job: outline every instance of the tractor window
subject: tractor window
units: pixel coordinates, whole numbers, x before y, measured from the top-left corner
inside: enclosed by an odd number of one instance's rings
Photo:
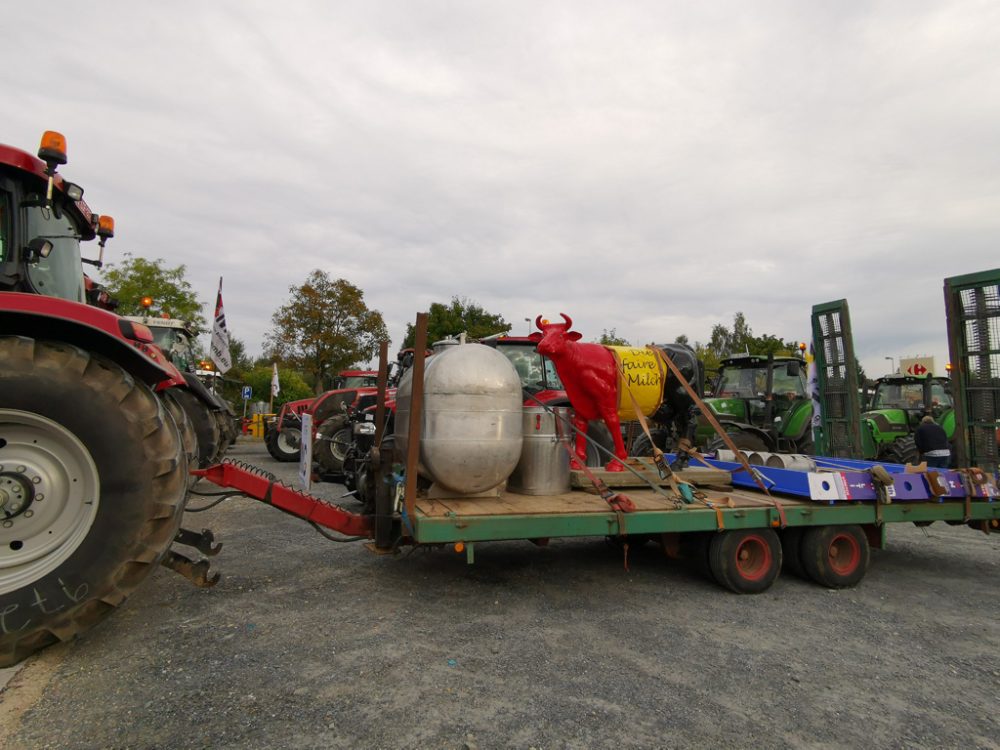
[[[9,251],[10,223],[9,221],[10,213],[9,207],[10,203],[9,197],[7,193],[0,191],[0,261],[8,261],[12,259],[8,255]]]
[[[517,372],[523,387],[536,392],[543,390],[565,390],[556,372],[553,364],[550,360],[539,355],[533,347],[522,345],[506,345],[500,344],[495,348],[509,359]]]
[[[788,376],[785,364],[783,363],[774,367],[773,382],[773,393],[778,396],[783,396],[791,398],[806,397],[805,381],[804,374],[800,371],[800,375]]]
[[[873,403],[874,408],[921,409],[925,407],[923,400],[923,383],[879,383]]]
[[[953,402],[951,396],[945,389],[944,384],[934,381],[931,385],[931,406],[936,407],[949,408],[953,406]]]
[[[69,214],[61,210],[58,202],[49,209],[33,200],[23,206],[27,229],[25,236],[30,240],[40,236],[53,242],[53,247],[48,257],[27,264],[28,280],[38,293],[79,302],[85,302],[85,290],[80,251],[80,234]]]
[[[767,377],[767,371],[765,367],[725,367],[721,372],[716,390],[716,396],[732,398],[755,398],[765,393]]]
[[[342,379],[341,384],[337,387],[342,388],[361,388],[376,387],[377,383],[377,376],[367,375],[357,375],[355,376],[348,376]]]

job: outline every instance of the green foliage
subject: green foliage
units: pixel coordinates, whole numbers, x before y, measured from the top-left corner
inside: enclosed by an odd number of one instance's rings
[[[307,374],[313,384],[316,393],[321,393],[338,371],[368,360],[376,353],[380,341],[389,339],[381,313],[368,308],[364,301],[362,290],[344,279],[331,279],[328,274],[317,269],[311,272],[303,285],[289,287],[290,300],[272,315],[273,328],[266,334],[265,355],[279,361],[279,371],[282,362]]]
[[[301,373],[287,368],[283,369],[279,362],[278,371],[279,375],[280,393],[274,399],[274,411],[285,402],[308,398],[314,395],[312,389]],[[269,401],[273,370],[271,364],[254,368],[243,374],[243,382],[252,388],[254,401]]]
[[[473,301],[455,296],[449,304],[432,303],[428,312],[428,344],[466,332],[469,339],[478,339],[495,334],[509,331],[511,327],[502,316],[490,313]],[[415,339],[415,328],[413,324],[408,324],[402,348],[413,347]]]
[[[734,317],[732,328],[728,328],[721,323],[714,325],[706,348],[719,360],[732,355],[748,353],[762,355],[789,356],[796,350],[797,344],[793,341],[785,341],[771,334],[754,335],[742,312],[737,312]]]
[[[166,312],[173,318],[188,322],[196,334],[207,330],[206,321],[202,314],[202,308],[189,282],[184,277],[187,267],[183,264],[173,268],[167,268],[163,259],[152,261],[125,253],[121,262],[107,265],[103,273],[102,283],[106,286],[109,294],[119,300],[118,315],[141,315],[147,312],[141,305],[142,296],[151,296],[154,302],[148,313],[155,315]]]
[[[616,328],[612,328],[611,330],[603,329],[600,337],[598,343],[608,346],[631,346],[630,342],[617,334]]]

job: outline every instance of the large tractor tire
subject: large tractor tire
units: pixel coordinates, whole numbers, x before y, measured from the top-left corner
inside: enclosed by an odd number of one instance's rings
[[[213,417],[217,423],[220,437],[218,447],[214,461],[216,463],[220,463],[234,440],[234,436],[231,432],[229,425],[231,421],[227,413],[219,410],[211,412]]]
[[[197,468],[205,468],[217,462],[220,451],[221,439],[218,423],[211,409],[193,393],[185,388],[178,387],[170,390],[173,396],[187,415],[193,425],[198,441],[198,455]]]
[[[189,468],[197,468],[199,447],[197,434],[190,419],[169,388],[159,393],[165,406],[176,424],[179,432]],[[188,474],[187,483],[189,488],[198,481],[198,477]]]
[[[637,436],[633,442],[630,452],[630,456],[641,457],[651,457],[654,455],[653,444],[663,452],[667,452],[667,444],[670,440],[670,434],[665,430],[655,428],[649,431],[653,439],[653,443],[651,443],[649,437],[644,432]]]
[[[151,390],[110,361],[67,344],[8,336],[0,339],[0,519],[0,666],[8,666],[51,644],[70,639],[94,626],[123,602],[159,562],[168,549],[179,527],[186,491],[187,462],[176,425],[163,404]]]
[[[916,463],[918,458],[918,453],[913,436],[904,436],[882,447],[879,451],[878,456],[878,460],[883,462],[901,464],[912,463]]]
[[[314,446],[314,457],[325,474],[342,474],[344,467],[344,461],[353,441],[352,424],[345,415],[338,415],[325,420],[319,428],[317,440]]]

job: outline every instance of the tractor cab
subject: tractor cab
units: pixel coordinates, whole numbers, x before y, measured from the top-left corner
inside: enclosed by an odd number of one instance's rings
[[[57,166],[66,163],[65,138],[49,130],[43,137],[37,158],[19,149],[0,144],[0,291],[14,291],[44,295],[82,303],[87,301],[83,262],[100,267],[102,261],[82,258],[81,243],[100,237],[101,253],[107,238],[113,236],[113,219],[95,215],[83,199],[83,189],[56,173]]]
[[[177,368],[183,372],[195,372],[199,361],[195,349],[195,335],[187,323],[179,320],[154,316],[123,316],[128,320],[146,325],[150,330],[154,338],[154,342]]]
[[[731,433],[744,433],[745,440],[738,440],[754,450],[785,450],[805,453],[811,450],[811,432],[809,428],[812,408],[806,389],[806,374],[803,361],[795,357],[778,357],[758,355],[740,355],[724,359],[712,389],[713,397],[704,400]],[[715,433],[706,422],[699,425],[698,434],[699,444],[710,440]]]
[[[504,334],[498,334],[481,339],[480,343],[491,347],[504,354],[514,367],[519,376],[523,389],[540,401],[547,404],[565,400],[565,388],[558,375],[552,360],[538,353],[536,341],[528,337],[511,336]],[[534,405],[534,399],[529,399],[526,405]]]
[[[864,416],[871,423],[878,443],[896,434],[909,434],[916,430],[923,416],[930,415],[943,426],[950,439],[954,429],[954,408],[950,379],[929,374],[925,376],[891,375],[879,378]]]

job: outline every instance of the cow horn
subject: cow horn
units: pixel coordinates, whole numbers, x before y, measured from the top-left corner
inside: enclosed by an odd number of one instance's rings
[[[542,315],[538,315],[535,320],[535,324],[538,329],[542,331],[543,325]]]
[[[566,325],[566,331],[570,330],[572,327],[572,322],[571,318],[564,313],[559,313],[565,321]]]

